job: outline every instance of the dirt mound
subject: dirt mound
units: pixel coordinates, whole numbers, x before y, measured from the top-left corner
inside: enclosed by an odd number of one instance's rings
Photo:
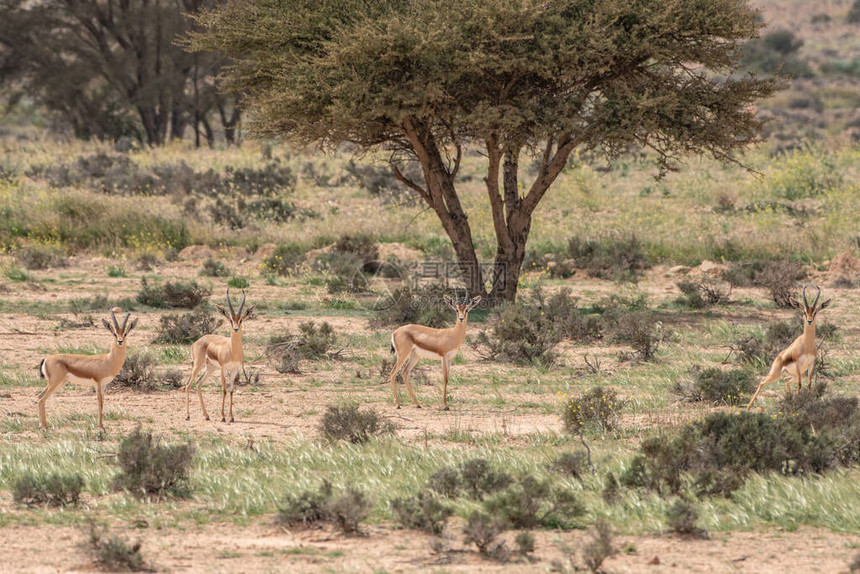
[[[843,252],[834,257],[830,264],[827,275],[827,279],[832,283],[839,281],[857,282],[860,278],[860,258],[854,256],[848,253]]]
[[[205,245],[189,245],[180,251],[178,255],[178,259],[183,260],[197,260],[202,261],[210,257],[213,257],[215,253],[212,249]]]

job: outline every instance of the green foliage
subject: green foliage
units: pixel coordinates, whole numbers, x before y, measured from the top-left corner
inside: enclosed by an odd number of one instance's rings
[[[596,318],[587,316],[578,308],[568,289],[563,289],[547,299],[539,290],[530,299],[522,300],[517,305],[507,305],[491,314],[491,329],[477,333],[476,343],[479,353],[487,359],[524,364],[551,365],[558,357],[552,350],[564,339],[590,340],[598,336],[598,323]]]
[[[99,528],[91,522],[90,526],[89,541],[90,549],[96,562],[108,571],[140,571],[147,570],[141,551],[141,541],[130,544],[123,538],[109,533],[106,527]]]
[[[141,288],[136,297],[137,302],[150,307],[161,308],[184,308],[193,309],[202,304],[211,294],[211,289],[200,285],[195,280],[185,281],[181,280],[152,284],[145,277],[141,279]]]
[[[215,277],[227,277],[230,273],[225,264],[218,260],[212,257],[208,257],[204,262],[200,273],[202,276]]]
[[[293,243],[278,245],[272,254],[264,258],[262,262],[261,267],[264,273],[272,274],[282,276],[287,276],[294,272],[305,260],[305,254],[306,250],[300,245]]]
[[[154,354],[149,351],[144,351],[131,354],[127,354],[122,368],[113,381],[111,386],[118,386],[145,392],[150,392],[156,390],[159,384],[155,368],[157,364],[157,360]]]
[[[359,532],[360,525],[368,516],[374,504],[366,493],[352,486],[348,486],[344,491],[330,499],[326,506],[326,512],[328,519],[345,534],[355,534]]]
[[[574,259],[577,268],[587,270],[592,277],[622,281],[636,281],[640,272],[648,266],[642,245],[635,235],[626,237],[612,235],[595,239],[585,239],[578,237],[573,237],[569,240],[568,249],[568,255]]]
[[[474,510],[468,517],[466,526],[464,527],[465,543],[467,544],[474,543],[482,554],[490,556],[497,552],[496,538],[506,530],[505,520],[500,517],[493,516],[478,510]]]
[[[423,490],[416,496],[396,498],[391,501],[391,508],[397,522],[404,527],[421,530],[436,535],[442,535],[446,522],[454,513],[453,508],[442,502],[436,494],[428,490]]]
[[[482,500],[484,496],[498,491],[508,486],[512,481],[510,475],[503,471],[494,470],[486,459],[476,458],[462,463],[460,470],[460,476],[462,488],[468,496],[476,500]]]
[[[250,284],[249,280],[245,277],[241,276],[234,276],[229,279],[227,283],[228,287],[233,288],[240,289],[244,289],[249,288]]]
[[[122,278],[126,277],[126,271],[124,267],[120,266],[112,266],[114,265],[108,267],[107,271],[108,277],[115,278]]]
[[[204,335],[213,333],[225,322],[215,315],[209,307],[201,306],[185,313],[168,313],[161,316],[157,336],[154,342],[172,344],[187,344],[192,343]]]
[[[796,150],[780,158],[776,161],[768,175],[767,184],[771,192],[777,196],[787,200],[799,200],[821,196],[841,188],[843,184],[842,170],[835,165],[831,155],[816,151],[808,151]]]
[[[860,23],[860,0],[854,0],[848,13],[846,19],[847,22],[851,24],[856,24]],[[860,566],[857,567],[860,569]]]
[[[444,467],[439,470],[430,476],[428,487],[435,492],[447,498],[454,498],[458,496],[462,487],[460,473],[458,469],[451,467]]]
[[[615,389],[597,386],[589,389],[583,395],[566,397],[563,403],[561,416],[566,431],[572,434],[579,434],[587,430],[603,432],[615,430],[623,403],[617,396]]]
[[[114,487],[119,490],[125,490],[138,497],[188,496],[191,491],[189,480],[189,474],[195,451],[194,446],[190,443],[165,446],[149,432],[143,432],[138,428],[120,441],[117,462],[121,470],[114,478]]]
[[[530,531],[524,531],[517,534],[515,538],[515,543],[517,548],[517,552],[522,556],[526,557],[535,551],[535,537]]]
[[[274,364],[276,371],[283,373],[299,373],[299,360],[315,360],[332,357],[337,357],[337,353],[332,351],[337,340],[337,336],[330,324],[324,321],[318,325],[312,321],[306,321],[299,324],[300,334],[296,336],[289,333],[271,336],[266,347],[266,355]]]
[[[586,474],[587,470],[586,466],[588,462],[587,454],[584,452],[567,452],[562,454],[552,463],[551,468],[555,470],[561,474],[581,481]]]
[[[279,507],[275,523],[289,527],[295,526],[300,524],[305,526],[326,519],[326,506],[333,493],[331,485],[328,481],[324,481],[318,491],[306,490],[296,494],[290,494]]]
[[[59,247],[40,245],[29,245],[18,250],[15,255],[18,262],[29,270],[37,270],[46,269],[52,267],[64,267],[68,265],[68,260],[63,252]]]
[[[792,31],[784,29],[779,29],[768,33],[764,37],[752,40],[746,43],[743,48],[742,63],[751,70],[766,74],[774,74],[778,73],[795,78],[807,78],[813,76],[812,72],[807,62],[798,58],[796,54],[803,44],[802,40],[798,39]]]
[[[742,401],[742,397],[750,397],[755,390],[757,383],[755,375],[749,369],[734,369],[726,371],[717,367],[701,368],[696,365],[691,372],[692,383],[676,381],[673,386],[672,391],[686,401],[697,402],[704,402],[736,406]]]
[[[731,347],[736,354],[740,362],[756,369],[765,368],[769,366],[778,353],[784,349],[802,333],[798,326],[782,321],[769,323],[764,336],[749,335],[736,340]]]
[[[601,319],[604,331],[611,341],[630,345],[638,358],[644,361],[652,359],[656,353],[660,345],[668,336],[652,310],[645,294],[639,294],[631,297],[613,295],[599,302],[597,308],[602,314]]]
[[[583,514],[585,510],[572,491],[555,488],[549,479],[540,480],[527,473],[504,490],[487,500],[484,506],[494,516],[503,517],[511,527],[519,529],[541,526],[555,527],[570,525],[575,518]]]
[[[704,277],[695,281],[679,281],[676,285],[682,293],[682,297],[678,301],[694,309],[700,309],[727,303],[729,300],[731,292],[731,285],[726,289],[709,277]]]
[[[78,474],[65,474],[61,473],[41,474],[27,472],[14,481],[12,488],[13,499],[17,502],[32,506],[46,505],[55,507],[78,504],[81,492],[85,484],[84,478]]]
[[[699,520],[698,511],[695,504],[691,501],[680,496],[670,505],[666,512],[666,516],[667,524],[672,532],[678,535],[685,537],[703,538],[707,539],[708,535],[706,530],[697,526]]]
[[[320,431],[325,438],[331,441],[343,440],[356,444],[366,443],[373,437],[393,433],[395,429],[393,424],[383,420],[377,411],[371,408],[362,410],[355,404],[348,404],[344,405],[329,405],[320,422]]]
[[[443,297],[446,293],[446,289],[440,284],[431,284],[414,288],[409,285],[396,289],[392,294],[391,305],[377,311],[371,322],[374,327],[391,326],[397,327],[407,324],[418,324],[436,328],[441,328],[450,325],[455,318],[455,314],[448,305],[444,303]]]

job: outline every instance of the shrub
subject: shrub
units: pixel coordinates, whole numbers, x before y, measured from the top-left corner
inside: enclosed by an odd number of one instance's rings
[[[106,528],[99,528],[92,524],[90,524],[89,545],[96,562],[109,571],[138,571],[147,570],[141,551],[141,541],[130,544],[124,539],[114,535],[110,535]]]
[[[860,573],[860,553],[854,554],[854,556],[849,567],[849,574],[855,574]],[[860,17],[858,17],[858,21],[860,21]],[[860,9],[857,10],[860,12]]]
[[[375,272],[378,266],[379,252],[377,244],[374,238],[368,234],[360,233],[353,235],[344,235],[339,238],[334,246],[334,250],[339,253],[349,254],[355,256],[361,263],[361,270],[365,272]]]
[[[694,309],[699,309],[727,303],[729,301],[731,292],[731,285],[726,289],[722,288],[717,282],[710,278],[705,277],[696,281],[681,281],[676,284],[682,294],[680,302]]]
[[[613,504],[617,502],[621,499],[621,494],[620,485],[615,475],[611,473],[607,473],[604,487],[601,493],[601,498],[608,504]]]
[[[413,528],[437,535],[441,535],[447,521],[454,513],[453,508],[443,503],[433,492],[424,490],[415,496],[392,499],[391,504],[392,511],[398,523],[407,528]]]
[[[860,23],[860,0],[854,0],[849,11],[847,15],[847,22],[851,24],[856,24]],[[858,570],[860,570],[860,566],[858,566]]]
[[[359,532],[360,523],[366,519],[373,507],[373,503],[364,492],[349,485],[343,492],[331,498],[326,505],[326,513],[329,520],[345,534],[353,534]]]
[[[604,561],[618,552],[613,543],[613,535],[611,525],[606,520],[600,519],[595,522],[593,531],[591,533],[591,540],[583,546],[583,557],[587,567],[592,573],[598,572]]]
[[[326,519],[326,506],[333,493],[331,485],[328,481],[324,481],[318,491],[307,490],[295,495],[289,495],[283,504],[279,508],[276,518],[276,523],[286,526],[294,526],[299,524],[306,525]]]
[[[230,274],[225,264],[212,257],[210,257],[205,260],[200,273],[202,276],[215,277],[225,277]]]
[[[229,279],[227,283],[228,287],[232,288],[241,289],[245,289],[250,286],[250,282],[246,277],[242,276],[234,276]]]
[[[496,516],[503,517],[512,528],[531,528],[539,526],[557,526],[570,524],[574,518],[584,513],[584,508],[571,491],[554,489],[550,480],[539,480],[531,475],[525,475],[506,489],[487,501],[485,508]]]
[[[52,267],[64,267],[68,265],[68,260],[63,252],[59,247],[55,247],[39,245],[30,245],[20,249],[16,253],[16,260],[28,270],[37,270],[46,269]]]
[[[586,466],[588,462],[587,454],[583,452],[568,452],[560,455],[550,467],[564,475],[581,481],[586,473]]]
[[[598,336],[598,324],[596,319],[586,316],[576,307],[576,303],[565,289],[546,299],[539,290],[529,299],[522,299],[519,304],[506,306],[491,315],[491,326],[489,330],[479,332],[476,342],[477,351],[486,359],[523,364],[536,364],[551,365],[557,357],[553,350],[564,338],[591,339]]]
[[[632,297],[626,297],[615,295],[601,301],[596,307],[602,314],[601,320],[603,328],[611,341],[630,345],[641,360],[646,361],[653,358],[659,346],[668,336],[649,305],[647,298],[643,293]]]
[[[107,267],[107,273],[108,277],[113,278],[122,278],[126,277],[126,271],[124,267],[120,266],[112,266]]]
[[[450,325],[455,316],[450,307],[444,303],[443,298],[447,291],[443,285],[439,284],[415,287],[407,286],[396,289],[391,296],[390,305],[380,307],[371,321],[372,326],[376,327],[393,326],[398,327],[402,325],[413,323],[438,328]]]
[[[278,245],[271,255],[263,259],[261,266],[263,272],[283,276],[291,275],[305,260],[305,249],[299,245],[294,243]]]
[[[468,496],[479,501],[487,494],[491,494],[508,486],[512,481],[511,477],[503,471],[498,471],[494,470],[486,459],[477,458],[461,463],[460,470],[461,483]]]
[[[326,287],[329,293],[356,292],[361,292],[365,290],[367,282],[361,272],[363,265],[362,260],[357,256],[351,253],[334,251],[318,256],[314,262],[314,267],[324,274]]]
[[[797,287],[797,281],[802,280],[807,275],[803,267],[796,263],[786,260],[781,262],[768,262],[755,277],[754,283],[758,286],[768,289],[771,298],[778,307],[785,308],[793,307],[795,301],[793,297]]]
[[[454,498],[458,496],[462,487],[462,483],[460,473],[456,468],[448,467],[444,467],[439,470],[430,476],[428,485],[430,489],[443,496],[449,498]]]
[[[692,384],[685,384],[677,381],[673,387],[673,392],[686,401],[695,402],[706,402],[734,406],[740,404],[742,396],[751,396],[757,385],[754,374],[746,369],[736,369],[725,371],[717,367],[712,367],[703,369],[697,366],[691,372]]]
[[[339,352],[331,351],[337,340],[335,332],[329,323],[324,321],[318,325],[312,321],[306,321],[299,325],[300,334],[295,336],[288,333],[284,335],[277,335],[270,337],[266,349],[266,355],[274,364],[276,371],[283,373],[299,373],[299,360],[313,360],[338,357]]]
[[[693,502],[683,498],[678,498],[667,510],[666,516],[668,525],[672,532],[681,536],[686,537],[703,538],[707,539],[708,535],[706,530],[697,526],[699,518],[697,509]]]
[[[617,281],[636,281],[640,272],[648,266],[642,245],[634,234],[626,237],[615,235],[594,239],[585,239],[578,237],[570,238],[568,245],[568,255],[574,259],[577,268],[587,270],[589,276]]]
[[[474,543],[478,548],[479,552],[485,555],[490,555],[497,537],[506,530],[504,520],[497,516],[491,516],[478,510],[474,510],[469,516],[464,531],[466,544]]]
[[[789,345],[800,334],[797,328],[786,322],[776,322],[768,325],[764,338],[753,335],[741,338],[734,342],[731,346],[732,351],[736,353],[740,362],[750,365],[758,369],[769,366],[777,354]]]
[[[517,549],[517,551],[521,556],[526,557],[535,551],[535,539],[533,534],[528,531],[523,531],[516,535],[515,542]]]
[[[618,399],[616,390],[599,386],[587,390],[582,396],[566,398],[563,405],[562,419],[566,431],[573,434],[578,434],[586,430],[595,430],[603,432],[607,432],[615,429],[623,402]]]
[[[133,354],[127,354],[122,368],[113,381],[111,386],[115,385],[141,391],[148,392],[156,390],[158,386],[158,382],[155,369],[157,361],[154,355],[149,352],[141,352]]]
[[[330,441],[343,440],[356,444],[362,444],[367,442],[373,437],[391,433],[395,430],[393,425],[389,422],[385,422],[376,410],[371,408],[360,411],[358,404],[349,405],[329,405],[321,420],[320,427],[321,434]]]
[[[78,474],[68,474],[54,473],[43,475],[28,472],[14,481],[12,491],[15,502],[22,503],[31,506],[45,505],[58,507],[77,504],[85,484],[83,477]]]
[[[193,309],[205,301],[211,294],[211,290],[201,286],[194,281],[167,281],[162,284],[151,285],[146,278],[141,278],[141,288],[136,297],[137,302],[154,308],[184,308]]]
[[[223,320],[214,315],[210,308],[201,306],[189,312],[178,314],[169,313],[161,316],[158,334],[154,342],[161,343],[184,344],[192,343],[203,335],[212,333],[223,324]]]
[[[120,490],[124,490],[141,497],[152,495],[159,497],[168,495],[177,496],[185,496],[190,493],[189,474],[195,450],[191,443],[166,446],[160,444],[149,431],[145,433],[138,429],[122,439],[119,446],[118,461],[120,471],[114,478],[114,487]]]

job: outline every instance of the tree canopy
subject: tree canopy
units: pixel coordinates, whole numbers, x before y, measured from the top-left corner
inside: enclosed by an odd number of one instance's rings
[[[733,152],[757,142],[760,126],[753,103],[777,90],[778,80],[737,73],[741,43],[758,35],[762,25],[746,0],[377,0],[235,0],[198,16],[201,32],[192,35],[192,49],[221,52],[233,60],[223,75],[227,87],[242,93],[252,113],[251,129],[261,136],[278,136],[331,148],[346,142],[390,151],[394,173],[433,209],[451,239],[467,285],[472,292],[513,301],[534,210],[578,147],[614,157],[636,147],[649,148],[662,170],[675,168],[680,158],[689,153],[707,153],[723,161],[734,161]],[[474,146],[487,155],[486,190],[498,245],[492,278],[484,277],[477,260],[467,217],[458,198],[455,178],[464,149]],[[532,154],[540,163],[539,172],[530,183],[520,182],[519,163],[523,154]],[[418,161],[423,179],[407,179],[402,168],[406,161]]]

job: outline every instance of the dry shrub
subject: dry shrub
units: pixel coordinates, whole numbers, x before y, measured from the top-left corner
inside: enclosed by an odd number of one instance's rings
[[[141,288],[136,297],[137,302],[150,307],[161,308],[182,308],[193,309],[202,304],[211,294],[211,289],[198,285],[196,281],[167,281],[162,284],[152,284],[145,278],[141,279]]]
[[[642,244],[635,235],[624,236],[618,235],[610,235],[595,239],[585,239],[578,237],[570,238],[568,246],[568,255],[574,259],[577,268],[587,270],[589,276],[616,281],[637,281],[642,270],[648,267],[648,263]]]
[[[326,516],[326,505],[332,496],[333,492],[331,484],[325,480],[317,491],[308,490],[289,495],[279,509],[275,519],[276,523],[289,527],[301,524],[306,526],[315,522],[325,520]]]
[[[264,258],[261,264],[261,269],[264,274],[269,274],[281,276],[288,276],[295,272],[305,261],[305,256],[307,249],[298,244],[292,243],[278,245],[272,255]]]
[[[496,540],[499,535],[503,533],[506,529],[505,521],[501,517],[493,516],[478,510],[474,510],[468,517],[466,526],[464,527],[465,543],[468,544],[474,543],[478,548],[479,552],[489,557],[496,557],[500,558],[504,557],[504,541],[498,542]]]
[[[613,543],[613,535],[611,525],[606,520],[598,519],[594,525],[594,529],[591,532],[591,540],[584,545],[582,551],[585,563],[590,572],[595,573],[599,571],[601,566],[605,560],[618,552]]]
[[[362,410],[355,403],[346,405],[329,405],[320,422],[320,431],[323,436],[330,441],[343,440],[356,444],[362,444],[367,442],[373,437],[392,433],[396,430],[393,424],[383,420],[380,414],[374,409],[370,408]]]
[[[18,250],[15,255],[18,262],[28,270],[39,270],[54,267],[65,267],[69,264],[64,252],[59,247],[40,245],[29,245]]]
[[[141,552],[141,542],[129,543],[124,538],[110,534],[106,527],[99,528],[91,522],[89,536],[89,549],[95,560],[103,569],[114,572],[121,571],[145,571],[150,569],[146,567]]]
[[[555,488],[549,479],[540,480],[529,474],[527,474],[485,502],[485,508],[495,516],[504,518],[509,526],[518,529],[539,527],[564,527],[569,526],[586,511],[571,490]]]
[[[642,293],[630,296],[613,295],[600,301],[596,307],[602,315],[601,320],[603,330],[611,341],[630,345],[639,359],[645,361],[652,359],[662,343],[669,338],[669,333],[665,331],[651,308],[646,295]]]
[[[324,321],[318,324],[312,321],[306,321],[299,325],[300,335],[294,335],[287,333],[270,337],[266,349],[266,355],[274,365],[277,371],[283,373],[299,373],[299,360],[316,360],[324,358],[341,358],[341,350],[332,350],[338,338],[329,323]]]
[[[139,391],[148,392],[156,390],[159,384],[155,368],[157,363],[155,356],[151,352],[146,351],[127,355],[122,368],[111,383],[111,387],[117,386]]]
[[[585,452],[568,452],[560,455],[550,466],[553,469],[564,475],[575,479],[581,481],[587,472],[588,456]]]
[[[731,284],[726,287],[721,285],[716,281],[708,277],[704,277],[695,281],[680,281],[676,285],[682,293],[682,297],[679,298],[679,302],[694,309],[700,309],[722,304],[729,303],[731,292]]]
[[[355,534],[359,532],[360,525],[368,516],[373,506],[373,502],[366,493],[352,486],[348,486],[343,492],[332,497],[326,505],[326,514],[328,519],[345,534]]]
[[[666,516],[668,525],[672,532],[680,536],[690,538],[699,538],[708,539],[708,534],[706,529],[697,526],[699,520],[698,511],[694,502],[682,497],[676,500],[667,510]]]
[[[125,490],[136,496],[143,497],[153,495],[157,497],[168,496],[188,496],[190,492],[189,473],[194,456],[195,448],[191,443],[174,445],[161,445],[151,432],[143,432],[138,428],[120,441],[117,462],[121,470],[114,478],[114,487],[119,490]]]
[[[202,276],[215,277],[225,277],[231,275],[225,264],[217,260],[212,257],[208,257],[204,262],[200,273]]]
[[[442,285],[433,283],[425,286],[412,287],[408,285],[397,289],[392,293],[391,304],[384,308],[379,309],[371,320],[371,325],[376,328],[383,327],[397,327],[407,324],[418,324],[436,328],[448,326],[453,322],[455,315],[451,308],[444,302],[443,296],[453,294]]]
[[[768,289],[771,299],[778,307],[785,308],[793,307],[795,303],[794,294],[797,288],[797,282],[806,277],[806,271],[800,264],[787,260],[779,262],[769,261],[755,277],[754,283],[758,286]]]

